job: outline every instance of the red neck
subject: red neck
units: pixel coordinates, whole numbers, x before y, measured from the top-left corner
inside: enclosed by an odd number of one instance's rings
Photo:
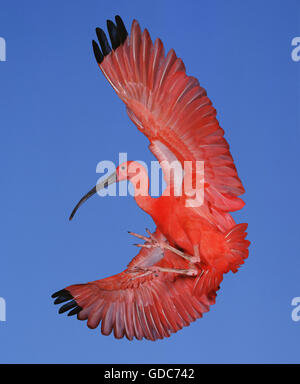
[[[145,211],[149,213],[149,210],[151,210],[152,202],[154,200],[149,194],[149,178],[147,172],[147,171],[143,166],[139,166],[139,173],[135,174],[134,176],[130,178],[130,180],[133,185],[134,189],[134,197],[139,207]]]

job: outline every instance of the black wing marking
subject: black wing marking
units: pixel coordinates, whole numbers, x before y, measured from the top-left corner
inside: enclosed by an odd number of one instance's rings
[[[102,52],[104,56],[108,55],[111,51],[111,48],[108,42],[108,40],[104,31],[100,28],[96,28],[96,32],[102,51]]]
[[[72,316],[79,313],[82,309],[77,303],[74,299],[73,297],[68,290],[64,289],[54,293],[51,298],[56,298],[56,299],[53,304],[60,304],[65,302],[68,301],[68,303],[64,304],[59,310],[59,314],[61,314],[71,309],[71,310],[68,314],[68,316]]]
[[[116,25],[110,20],[107,20],[107,27],[109,35],[112,45],[112,49],[114,50],[121,45],[120,38]]]
[[[107,27],[112,47],[110,46],[106,35],[104,31],[100,28],[96,28],[96,32],[100,46],[96,42],[95,40],[92,41],[93,49],[96,60],[100,65],[104,58],[104,57],[110,53],[112,49],[114,50],[124,43],[128,35],[126,28],[120,16],[117,15],[115,18],[116,24],[114,24],[111,20],[107,20]]]
[[[103,61],[104,57],[97,43],[93,40],[92,42],[94,54],[97,62],[100,64]]]
[[[121,17],[117,15],[115,18],[116,23],[117,25],[117,29],[120,37],[120,41],[122,45],[125,41],[128,35],[128,33]]]

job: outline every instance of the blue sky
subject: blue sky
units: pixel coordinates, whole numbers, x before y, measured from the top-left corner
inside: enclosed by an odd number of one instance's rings
[[[165,1],[59,1],[43,2],[31,0],[24,2],[0,0],[0,36],[5,38],[7,47],[7,62],[0,62],[0,149],[1,179],[0,296],[7,301],[7,322],[0,322],[0,362],[39,363],[167,363],[300,362],[299,342],[300,322],[291,321],[292,299],[300,296],[299,207],[299,107],[300,63],[291,60],[291,40],[300,34],[300,9],[298,1]],[[95,26],[104,26],[107,18],[112,18],[119,13],[129,28],[133,17],[149,30],[152,38],[160,37],[167,49],[174,48],[178,56],[184,60],[188,73],[196,77],[206,89],[216,108],[245,188],[246,208],[234,215],[237,222],[249,222],[250,257],[238,273],[225,275],[216,303],[204,317],[166,340],[156,342],[119,340],[101,335],[99,329],[92,331],[74,318],[58,315],[50,297],[51,293],[70,284],[85,282],[108,276],[121,271],[137,252],[127,230],[143,233],[145,227],[155,228],[151,218],[138,208],[131,197],[92,199],[81,210],[76,220],[70,223],[68,217],[75,203],[99,178],[94,169],[101,159],[117,161],[119,152],[128,152],[128,159],[149,161],[154,159],[147,148],[148,142],[129,120],[124,107],[97,67],[91,47]]]

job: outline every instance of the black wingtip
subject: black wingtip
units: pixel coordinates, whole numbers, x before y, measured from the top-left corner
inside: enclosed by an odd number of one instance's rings
[[[122,45],[126,39],[128,35],[128,33],[125,26],[123,21],[119,15],[116,15],[115,18],[116,23],[118,32],[120,37],[120,41]]]
[[[99,65],[103,61],[104,57],[98,45],[95,40],[92,40],[93,51],[97,62]],[[70,216],[69,220],[73,219]]]
[[[61,314],[69,310],[75,308],[73,307],[77,307],[77,304],[75,300],[73,300],[65,304],[61,307],[60,306],[59,313],[60,314]]]
[[[57,297],[55,301],[54,302],[55,305],[63,303],[69,300],[69,298],[61,297]]]
[[[113,50],[114,50],[119,47],[121,43],[120,41],[120,37],[116,26],[111,20],[107,20],[107,27]]]
[[[104,31],[100,28],[96,27],[96,34],[99,41],[100,47],[94,40],[92,41],[93,49],[96,60],[98,64],[101,64],[105,56],[109,54],[111,51],[116,49],[125,42],[128,35],[126,28],[123,21],[119,15],[115,16],[116,25],[111,20],[107,20],[107,28],[111,43],[112,49],[110,46],[106,35]]]
[[[108,41],[107,37],[105,33],[101,28],[97,27],[96,30],[96,34],[100,44],[102,52],[104,56],[108,55],[111,51],[111,48],[108,42]]]
[[[53,293],[51,297],[54,298],[61,296],[66,296],[64,297],[70,296],[72,298],[74,297],[65,289],[63,289],[58,291],[54,293]]]
[[[72,316],[78,314],[82,309],[82,307],[78,306],[76,307],[69,312],[67,316]]]
[[[83,308],[78,305],[76,301],[68,290],[64,289],[54,293],[51,297],[56,299],[53,304],[61,304],[67,302],[67,303],[60,307],[59,311],[59,315],[69,310],[71,310],[68,314],[68,316],[72,316],[79,313]]]

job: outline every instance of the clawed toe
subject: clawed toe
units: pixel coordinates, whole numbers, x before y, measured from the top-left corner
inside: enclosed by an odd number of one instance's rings
[[[146,244],[133,244],[136,246],[140,247],[149,248],[158,247],[163,248],[163,244],[156,239],[150,231],[150,230],[146,228],[146,232],[148,233],[149,237],[144,236],[130,231],[128,231],[129,234],[138,238],[145,241]]]
[[[149,241],[149,239],[145,236],[129,231],[128,232],[129,234],[145,241]]]

